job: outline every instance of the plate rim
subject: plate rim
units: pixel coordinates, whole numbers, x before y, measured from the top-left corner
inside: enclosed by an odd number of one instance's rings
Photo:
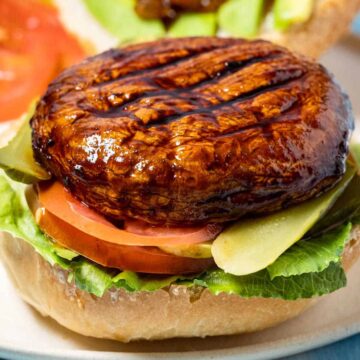
[[[231,360],[262,360],[271,358],[275,359],[280,357],[289,356],[315,349],[360,333],[360,321],[356,321],[350,325],[334,325],[325,331],[320,329],[314,333],[298,335],[288,338],[265,342],[261,344],[255,344],[244,346],[239,346],[217,350],[205,350],[167,353],[155,352],[128,352],[77,350],[70,350],[64,351],[60,350],[44,351],[40,351],[28,348],[19,348],[15,345],[11,343],[5,344],[0,344],[0,357],[10,360],[33,360],[41,359],[58,360],[62,359],[73,360],[99,360],[132,359],[142,360],[149,359],[167,359],[171,360],[184,359],[194,359],[198,358],[205,359],[214,359],[214,356],[222,359]]]

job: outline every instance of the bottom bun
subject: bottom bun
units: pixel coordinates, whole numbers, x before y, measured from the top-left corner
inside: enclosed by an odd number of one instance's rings
[[[5,234],[0,241],[0,255],[15,286],[24,300],[35,308],[44,316],[49,316],[65,327],[83,335],[118,340],[124,342],[143,339],[152,340],[179,337],[199,337],[236,334],[261,330],[275,325],[298,315],[314,303],[317,299],[304,299],[293,301],[259,298],[246,299],[236,295],[223,294],[213,295],[206,289],[198,287],[190,288],[173,284],[170,288],[151,292],[142,292],[128,293],[122,289],[108,291],[101,299],[78,289],[66,281],[67,273],[52,266],[44,260],[24,241]],[[352,239],[348,244],[343,256],[343,265],[347,271],[360,255],[360,227],[355,227],[352,233]]]

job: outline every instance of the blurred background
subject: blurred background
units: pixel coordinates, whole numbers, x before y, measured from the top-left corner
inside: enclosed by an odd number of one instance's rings
[[[360,120],[360,104],[359,97],[360,71],[360,16],[358,15],[353,23],[351,30],[352,32],[345,36],[333,47],[326,51],[324,55],[321,58],[321,62],[332,70],[335,74],[338,81],[351,96],[352,103],[356,117]]]

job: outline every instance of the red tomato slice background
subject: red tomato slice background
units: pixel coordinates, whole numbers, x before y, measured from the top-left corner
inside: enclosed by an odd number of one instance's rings
[[[45,209],[41,209],[39,216],[39,225],[43,230],[47,234],[59,244],[65,247],[73,250],[85,257],[97,263],[106,267],[151,274],[177,275],[197,273],[205,270],[215,265],[213,259],[195,259],[168,254],[155,247],[131,246],[121,245],[98,239],[86,233],[82,232],[68,223],[56,217]]]
[[[57,217],[81,231],[102,240],[116,244],[126,245],[147,246],[155,246],[197,243],[209,241],[213,240],[222,231],[222,226],[218,224],[212,224],[196,227],[189,227],[179,228],[154,226],[138,220],[132,219],[124,219],[124,229],[120,229],[76,199],[58,182],[44,182],[39,185],[39,199],[41,206]]]
[[[76,40],[65,31],[58,17],[56,9],[34,0],[0,0],[0,7],[0,121],[16,119],[26,111],[31,101],[45,91],[48,84],[58,73],[63,68],[81,60],[85,55],[84,51]]]

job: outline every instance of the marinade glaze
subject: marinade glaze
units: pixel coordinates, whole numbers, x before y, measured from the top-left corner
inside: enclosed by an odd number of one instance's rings
[[[225,222],[250,214],[266,213],[298,203],[322,193],[335,185],[344,173],[349,139],[353,126],[350,106],[347,98],[323,67],[268,42],[213,38],[186,38],[182,39],[168,39],[111,50],[91,58],[66,70],[52,83],[39,103],[31,123],[33,130],[33,146],[37,160],[69,189],[78,198],[99,212],[113,219],[121,219],[125,216],[141,219],[150,223],[186,226],[210,222]]]

